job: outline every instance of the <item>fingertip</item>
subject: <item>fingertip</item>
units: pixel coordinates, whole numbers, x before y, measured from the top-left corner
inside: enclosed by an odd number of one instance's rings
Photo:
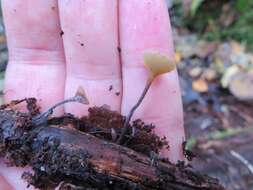
[[[65,77],[64,73],[65,73],[64,65],[33,65],[19,64],[13,63],[8,65],[5,79],[4,90],[4,102],[8,103],[13,100],[18,100],[20,99],[33,97],[37,98],[37,104],[41,107],[41,111],[47,110],[51,106],[58,102],[63,100],[63,94],[65,83]],[[63,114],[63,107],[59,107],[54,113],[56,115]],[[26,111],[26,105],[22,103],[21,107],[17,107],[21,111]]]
[[[8,183],[4,177],[0,175],[0,189],[3,190],[13,190],[13,187]]]
[[[154,122],[155,126],[160,126],[155,128],[155,133],[159,135],[162,139],[162,137],[166,137],[166,141],[168,142],[168,147],[164,147],[161,151],[160,154],[162,157],[169,158],[169,159],[172,163],[176,163],[179,161],[183,161],[184,159],[183,151],[183,147],[182,145],[185,139],[183,123],[179,121],[182,121],[180,114],[177,118],[167,118],[159,119]]]
[[[122,84],[118,51],[118,18],[117,5],[118,1],[112,0],[82,0],[68,1],[64,0],[59,2],[59,5],[61,24],[64,31],[63,39],[66,58],[66,76],[65,99],[73,96],[78,86],[82,86],[86,92],[90,102],[88,106],[76,104],[69,104],[65,106],[65,111],[81,116],[88,113],[87,112],[88,107],[93,106],[101,106],[105,104],[110,105],[113,110],[119,111],[121,104]]]
[[[25,172],[31,172],[31,168],[24,168],[8,167],[5,165],[3,159],[0,159],[0,176],[4,177],[5,183],[7,182],[11,188],[10,190],[25,190],[23,189],[30,190],[36,190],[32,186],[28,187],[28,183],[23,179],[22,178],[22,174]],[[5,190],[4,188],[3,190]]]
[[[36,97],[43,110],[63,99],[65,79],[65,60],[62,39],[60,35],[60,26],[59,17],[57,9],[57,0],[2,0],[2,6],[7,38],[9,58],[5,79],[5,90],[4,99],[8,102],[15,99],[21,99],[29,97]],[[63,112],[62,108],[59,112]]]
[[[143,59],[143,53],[147,51],[160,52],[171,57],[173,54],[173,41],[168,11],[164,0],[134,0],[132,1],[120,1],[120,33],[122,53],[121,51],[122,58],[123,88],[124,94],[122,104],[122,112],[125,116],[134,104],[135,105],[145,86],[149,73],[144,66]],[[164,156],[169,156],[170,160],[174,162],[183,159],[182,152],[182,139],[184,138],[183,117],[182,104],[177,71],[173,69],[170,73],[164,74],[156,78],[139,108],[137,109],[133,119],[140,118],[149,123],[154,123],[156,126],[156,131],[161,137],[165,136],[169,142],[170,151],[163,150]]]

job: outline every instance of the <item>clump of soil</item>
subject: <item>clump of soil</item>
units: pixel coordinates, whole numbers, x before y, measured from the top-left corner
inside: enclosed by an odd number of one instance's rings
[[[93,107],[88,109],[88,116],[84,116],[80,118],[76,118],[76,117],[70,114],[66,114],[61,117],[48,119],[47,123],[50,125],[60,125],[60,128],[70,124],[74,128],[78,130],[92,135],[104,140],[111,142],[115,142],[120,135],[125,121],[125,117],[115,111],[111,111],[109,106],[105,106],[99,107]],[[154,133],[155,126],[152,124],[146,124],[139,119],[134,121],[130,126],[125,136],[123,144],[124,146],[143,154],[149,156],[151,152],[158,154],[163,147],[169,149],[168,143],[165,137],[161,138]]]
[[[28,113],[21,113],[11,108],[21,101],[15,101],[8,105],[2,106],[0,110],[0,156],[5,158],[10,165],[24,167],[28,165],[32,167],[34,173],[24,173],[23,177],[29,184],[37,188],[46,190],[55,188],[72,190],[83,189],[97,189],[128,190],[137,189],[144,190],[148,189],[153,190],[191,190],[195,189],[212,190],[223,190],[216,179],[197,173],[190,167],[181,162],[175,166],[167,160],[163,160],[158,157],[159,150],[168,144],[164,138],[160,138],[153,133],[154,126],[145,124],[139,120],[135,121],[129,128],[123,139],[123,145],[119,145],[114,143],[121,134],[121,129],[124,124],[125,118],[116,112],[110,111],[106,106],[90,108],[89,115],[81,118],[77,118],[70,114],[66,114],[60,117],[55,118],[42,117],[39,112],[35,99],[24,99],[27,103]]]
[[[97,107],[89,108],[89,115],[81,118],[80,121],[79,126],[76,125],[76,128],[81,131],[91,134],[99,138],[110,141],[115,142],[121,133],[125,121],[125,117],[114,111],[111,111],[105,106],[101,107]],[[152,151],[158,154],[160,149],[166,146],[168,149],[168,144],[165,138],[161,138],[157,136],[154,132],[154,125],[150,124],[146,124],[140,120],[135,120],[129,128],[124,140],[123,145],[136,151],[144,154],[149,155]]]

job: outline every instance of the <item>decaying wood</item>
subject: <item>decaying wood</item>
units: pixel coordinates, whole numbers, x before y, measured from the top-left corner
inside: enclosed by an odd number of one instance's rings
[[[20,166],[24,167],[28,165],[32,167],[35,173],[33,175],[26,172],[23,176],[31,184],[42,189],[52,189],[60,184],[60,189],[85,189],[89,187],[96,189],[122,189],[179,190],[221,190],[224,188],[219,185],[217,180],[195,172],[191,167],[180,164],[175,165],[167,162],[150,158],[120,145],[103,140],[91,135],[75,130],[70,130],[47,125],[49,123],[44,123],[38,126],[34,125],[31,114],[26,114],[10,110],[2,110],[0,113],[0,155],[6,158],[11,165]]]

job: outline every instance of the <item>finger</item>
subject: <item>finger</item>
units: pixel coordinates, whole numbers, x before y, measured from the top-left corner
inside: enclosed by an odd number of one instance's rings
[[[5,190],[12,190],[12,186],[6,181],[4,177],[0,175],[0,189]]]
[[[122,54],[123,92],[122,109],[122,113],[126,115],[134,104],[136,103],[145,85],[148,76],[148,72],[143,63],[143,53],[146,51],[151,51],[162,52],[172,57],[173,51],[171,32],[166,5],[164,0],[133,0],[131,1],[120,1],[120,35]],[[153,122],[156,126],[156,132],[161,136],[166,136],[170,146],[170,152],[166,151],[163,153],[170,158],[172,162],[182,158],[181,146],[184,135],[181,98],[176,70],[172,72],[161,76],[155,80],[143,102],[136,112],[133,119],[140,118],[147,122]]]
[[[9,189],[6,189],[0,188],[1,189],[2,190],[34,190],[34,189],[31,185],[28,189],[27,187],[28,183],[24,180],[21,177],[24,172],[28,172],[31,170],[28,168],[23,168],[7,167],[4,163],[3,165],[3,160],[0,160],[0,186],[1,187],[1,185],[4,185],[9,187]],[[2,180],[1,178],[2,175]]]
[[[3,0],[2,5],[6,30],[9,53],[9,61],[5,83],[5,100],[17,99],[34,96],[42,100],[41,105],[43,109],[56,102],[63,99],[65,75],[65,70],[63,50],[62,40],[60,34],[60,27],[57,8],[57,1],[55,0]]]
[[[74,0],[76,1],[61,0],[59,2],[61,23],[64,33],[63,37],[64,41],[64,47],[66,56],[67,70],[65,97],[71,97],[76,91],[79,86],[83,87],[90,102],[90,106],[100,106],[104,104],[110,105],[113,110],[120,110],[121,97],[119,94],[121,91],[121,81],[119,60],[117,48],[118,44],[117,13],[117,1],[113,0]],[[86,106],[75,104],[68,104],[65,108],[67,112],[83,115],[87,110]]]

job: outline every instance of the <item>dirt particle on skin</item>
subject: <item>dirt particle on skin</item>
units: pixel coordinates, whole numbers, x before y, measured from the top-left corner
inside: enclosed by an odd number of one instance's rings
[[[119,47],[117,47],[118,52],[121,53],[121,48]]]
[[[120,95],[120,92],[116,92],[115,95],[118,96]]]
[[[111,85],[110,84],[109,91],[112,91],[113,89],[113,85]]]
[[[81,46],[84,46],[84,43],[80,43]]]
[[[61,29],[60,35],[63,36],[64,35],[64,31],[62,30]]]

